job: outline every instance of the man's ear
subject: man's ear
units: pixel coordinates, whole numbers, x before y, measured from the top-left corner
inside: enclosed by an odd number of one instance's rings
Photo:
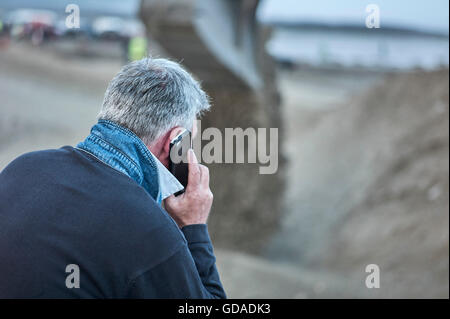
[[[149,149],[158,159],[164,166],[168,167],[169,163],[170,149],[170,142],[184,129],[181,127],[174,127],[168,131],[162,136],[152,143],[151,145],[147,146]]]
[[[164,143],[164,153],[168,155],[166,156],[169,157],[170,147],[170,142],[179,134],[183,131],[183,128],[181,127],[175,127],[171,129],[166,136],[167,136],[167,140]]]

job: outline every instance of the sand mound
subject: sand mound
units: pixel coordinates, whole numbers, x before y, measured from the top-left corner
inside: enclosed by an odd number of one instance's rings
[[[344,106],[322,113],[322,117],[316,126],[303,131],[293,154],[291,187],[287,197],[287,213],[284,218],[284,227],[271,245],[269,256],[275,258],[324,269],[356,281],[364,291],[365,265],[373,263],[378,264],[381,271],[381,288],[370,296],[389,297],[448,297],[449,191],[449,121],[448,70],[420,73],[389,75],[382,84],[371,89]]]
[[[363,108],[355,108],[352,120],[355,125],[355,132],[363,132],[376,136],[377,144],[367,144],[367,149],[374,148],[373,170],[377,172],[366,191],[366,197],[352,209],[340,227],[336,227],[337,235],[327,258],[330,267],[340,267],[348,272],[360,269],[370,260],[379,265],[384,275],[383,283],[389,287],[391,296],[434,297],[448,297],[449,266],[448,262],[449,240],[449,120],[448,71],[413,74],[406,76],[395,76],[388,79],[384,85],[362,97],[356,104],[360,104]],[[387,296],[381,290],[379,296]]]

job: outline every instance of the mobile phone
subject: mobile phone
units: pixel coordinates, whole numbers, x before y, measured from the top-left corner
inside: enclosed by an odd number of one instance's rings
[[[187,154],[192,145],[191,136],[191,132],[185,128],[181,133],[176,136],[170,143],[169,160],[169,170],[178,180],[182,184],[185,189],[188,182],[188,161]],[[174,194],[177,196],[184,193],[184,189]]]

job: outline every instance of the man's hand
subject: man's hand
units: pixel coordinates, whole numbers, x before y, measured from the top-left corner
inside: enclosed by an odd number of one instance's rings
[[[166,210],[176,222],[180,228],[188,225],[197,224],[205,224],[209,215],[213,199],[213,195],[209,187],[209,171],[207,167],[198,163],[198,161],[192,149],[189,149],[188,154],[188,185],[187,185],[184,193],[176,197],[173,195],[164,200],[164,205]]]

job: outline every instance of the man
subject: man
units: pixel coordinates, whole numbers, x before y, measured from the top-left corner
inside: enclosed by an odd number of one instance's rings
[[[184,195],[172,196],[183,187],[168,170],[170,141],[185,128],[196,134],[195,119],[209,108],[208,98],[194,79],[176,63],[167,60],[146,58],[126,65],[111,81],[105,95],[98,122],[92,129],[90,135],[75,148],[67,146],[59,149],[33,152],[21,156],[9,164],[0,174],[0,297],[9,298],[225,298],[224,293],[215,264],[215,259],[206,224],[213,198],[210,190],[208,169],[198,163],[194,153],[190,149],[188,183]],[[160,206],[164,200],[165,210]]]

